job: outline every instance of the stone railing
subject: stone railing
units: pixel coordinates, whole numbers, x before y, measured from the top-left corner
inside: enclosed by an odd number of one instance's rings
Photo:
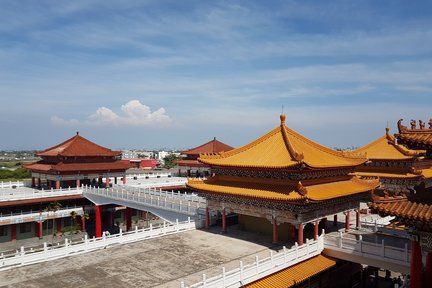
[[[6,182],[1,181],[0,184],[0,189],[3,188],[11,188],[24,187],[25,185],[25,183],[21,181],[8,181],[10,182],[6,181]]]
[[[9,214],[0,213],[0,226],[5,225],[22,223],[27,222],[41,222],[50,219],[70,217],[72,212],[75,212],[78,216],[83,214],[83,207],[65,207],[55,211],[22,211],[19,213],[7,213]]]
[[[324,232],[315,240],[311,241],[307,240],[305,244],[301,246],[295,244],[292,248],[288,249],[284,247],[282,251],[276,253],[271,250],[269,257],[260,260],[257,255],[254,262],[245,265],[241,260],[239,264],[239,267],[227,272],[223,266],[222,268],[221,274],[208,278],[204,273],[200,282],[187,286],[184,281],[181,280],[180,287],[184,288],[188,287],[191,288],[202,287],[211,288],[234,287],[239,287],[257,280],[276,272],[294,265],[305,260],[318,255],[324,250]]]
[[[10,269],[14,267],[28,265],[80,254],[100,249],[105,249],[114,246],[163,236],[187,231],[195,229],[195,223],[189,219],[184,222],[178,222],[171,224],[164,223],[157,228],[153,228],[151,223],[149,228],[139,229],[136,227],[134,231],[124,232],[120,229],[120,233],[107,236],[104,232],[102,237],[89,239],[85,236],[82,240],[74,242],[70,242],[67,238],[62,245],[48,247],[47,242],[39,249],[32,248],[28,249],[21,247],[20,250],[13,254],[0,254],[0,271]]]
[[[80,188],[72,188],[68,188],[62,189],[40,190],[34,189],[22,191],[12,191],[8,189],[5,191],[0,190],[0,201],[10,201],[30,199],[45,198],[49,197],[64,196],[78,195],[82,195],[83,190]]]

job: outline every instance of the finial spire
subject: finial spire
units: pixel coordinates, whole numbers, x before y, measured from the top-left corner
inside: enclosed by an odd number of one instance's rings
[[[76,135],[79,135],[79,131],[76,131]]]

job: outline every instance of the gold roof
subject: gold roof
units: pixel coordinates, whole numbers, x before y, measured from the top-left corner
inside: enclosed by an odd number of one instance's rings
[[[295,286],[301,283],[311,277],[332,267],[336,265],[336,260],[322,255],[319,255],[292,266],[277,272],[258,280],[246,285],[241,287],[248,288],[286,288]]]
[[[367,161],[364,157],[360,157],[353,154],[334,150],[316,143],[299,134],[285,125],[285,115],[280,115],[281,125],[252,142],[242,147],[227,152],[223,152],[212,154],[201,154],[198,160],[206,164],[220,166],[257,168],[288,168],[300,164],[304,164],[312,168],[317,168],[350,167],[360,165]]]
[[[397,145],[394,137],[388,133],[390,129],[386,128],[386,134],[376,140],[365,146],[360,148],[353,151],[353,153],[361,154],[365,155],[368,159],[375,160],[373,159],[388,160],[402,160],[411,159],[415,158],[425,151],[410,150],[401,145]]]
[[[253,198],[263,200],[277,201],[300,202],[309,200],[314,201],[321,201],[369,191],[377,187],[380,182],[376,179],[367,181],[358,179],[357,177],[346,177],[342,180],[326,183],[317,184],[312,181],[297,182],[280,179],[272,179],[250,178],[217,175],[206,180],[189,179],[186,186],[200,191],[222,195],[240,197]]]
[[[381,178],[398,179],[414,179],[419,178],[423,175],[419,174],[407,173],[402,173],[380,172],[369,172],[357,171],[359,172],[355,172],[355,175],[362,177],[377,177]]]

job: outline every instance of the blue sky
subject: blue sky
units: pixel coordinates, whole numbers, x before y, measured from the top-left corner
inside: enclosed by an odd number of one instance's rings
[[[287,118],[287,125],[313,140],[330,147],[361,146],[382,135],[387,124],[395,133],[397,119],[404,118],[407,125],[410,119],[428,120],[432,115],[432,1],[152,1],[79,0],[75,1],[0,1],[0,100],[0,149],[42,149],[56,144],[74,135],[76,131],[87,138],[110,148],[188,148],[197,146],[216,137],[227,144],[238,147],[260,136],[278,125],[282,104]]]

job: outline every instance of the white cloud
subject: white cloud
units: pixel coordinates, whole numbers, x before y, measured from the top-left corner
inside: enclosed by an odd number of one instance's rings
[[[171,118],[166,114],[166,110],[162,107],[152,113],[149,107],[143,104],[138,100],[132,100],[121,106],[122,115],[120,115],[106,107],[101,107],[96,110],[96,112],[87,117],[87,119],[83,121],[79,121],[75,119],[66,120],[57,116],[51,116],[51,123],[58,126],[75,126],[79,125],[92,126],[145,126],[157,124],[160,125],[165,125],[171,123]]]

